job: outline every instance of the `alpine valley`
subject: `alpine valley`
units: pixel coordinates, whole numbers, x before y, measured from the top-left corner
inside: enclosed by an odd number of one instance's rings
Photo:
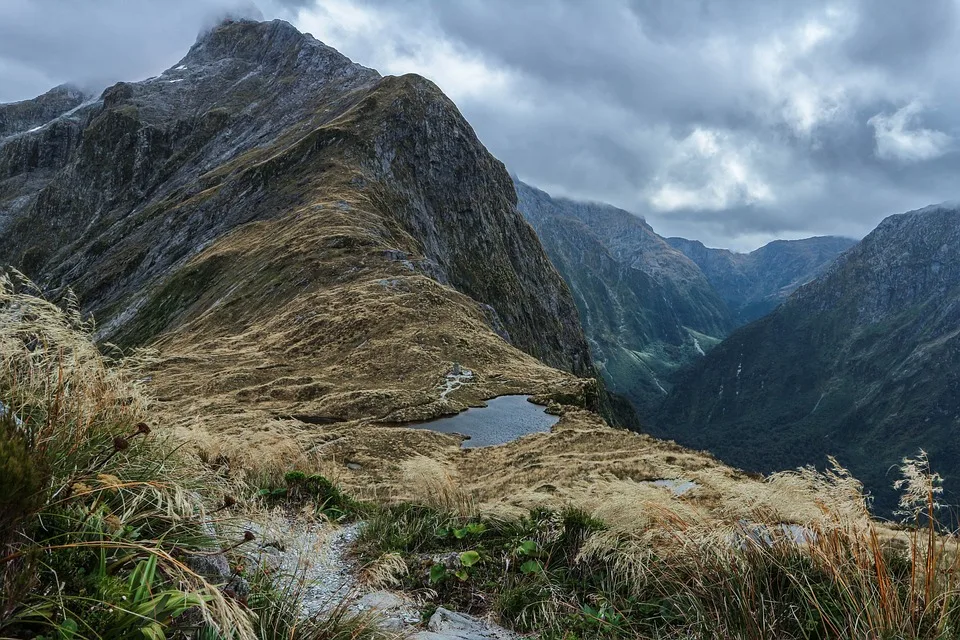
[[[940,479],[927,468],[922,448],[953,498],[960,484],[960,206],[945,204],[888,217],[863,240],[824,236],[772,242],[747,254],[707,247],[697,240],[659,236],[642,216],[605,204],[554,197],[524,182],[488,151],[457,107],[434,83],[418,75],[381,76],[285,22],[229,18],[202,32],[184,57],[155,78],[114,84],[96,95],[62,85],[34,99],[0,106],[0,637],[252,640],[410,637],[431,640],[489,638],[948,638],[960,628],[958,544],[935,519]],[[898,506],[892,483],[902,476],[913,520],[896,524],[878,521]]]

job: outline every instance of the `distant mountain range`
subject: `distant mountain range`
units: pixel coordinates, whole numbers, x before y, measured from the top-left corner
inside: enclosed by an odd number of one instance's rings
[[[723,249],[706,248],[701,242],[678,238],[668,238],[666,242],[682,252],[699,266],[710,283],[732,312],[737,325],[746,324],[770,312],[800,286],[814,279],[840,254],[856,244],[855,240],[841,237],[827,236],[788,241],[784,240],[774,241],[749,253],[738,253]]]
[[[557,198],[515,179],[519,209],[535,228],[547,252],[572,291],[594,357],[609,387],[632,401],[642,416],[649,418],[672,387],[675,371],[700,359],[734,329],[773,308],[791,292],[823,271],[841,252],[856,243],[850,239],[830,237],[773,242],[749,254],[706,248],[701,242],[659,236],[641,217],[608,205]]]
[[[934,468],[945,475],[948,487],[955,491],[960,477],[960,304],[960,209],[948,204],[888,217],[855,247],[845,253],[817,280],[800,288],[772,313],[737,331],[689,369],[672,390],[657,418],[648,425],[653,432],[696,447],[706,448],[728,461],[750,469],[769,470],[822,462],[832,453],[875,493],[879,510],[888,513],[896,502],[890,486],[896,475],[891,469],[904,457],[926,448]]]

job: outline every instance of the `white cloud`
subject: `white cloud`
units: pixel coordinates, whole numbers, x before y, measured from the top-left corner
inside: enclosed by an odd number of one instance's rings
[[[946,153],[951,143],[951,137],[940,131],[921,127],[910,128],[917,124],[917,117],[925,107],[915,99],[891,115],[879,113],[870,118],[867,123],[875,129],[876,156],[882,159],[904,162],[918,162],[936,158]]]
[[[432,21],[409,22],[404,30],[397,30],[393,14],[368,8],[347,0],[326,0],[309,8],[300,9],[293,23],[302,31],[309,32],[325,43],[335,48],[355,61],[387,74],[400,75],[408,73],[417,73],[435,82],[455,102],[477,98],[494,99],[509,92],[515,78],[508,70],[490,65],[477,53],[458,45],[445,36]]]
[[[850,30],[852,21],[849,13],[836,7],[831,7],[799,24],[776,32],[753,46],[749,67],[754,80],[769,102],[771,112],[781,119],[799,136],[808,136],[820,125],[835,119],[845,111],[854,93],[863,88],[864,79],[856,74],[845,73],[831,65],[817,64],[822,58],[829,55],[829,48],[842,40]]]
[[[690,209],[720,210],[733,206],[774,202],[775,197],[771,188],[759,173],[754,160],[755,151],[750,144],[740,144],[727,132],[697,128],[686,138],[676,143],[660,174],[654,180],[648,195],[648,203],[659,211]]]

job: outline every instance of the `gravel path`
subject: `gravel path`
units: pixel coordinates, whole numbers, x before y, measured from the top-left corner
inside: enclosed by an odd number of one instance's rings
[[[358,537],[362,523],[340,526],[327,523],[306,522],[293,520],[273,520],[266,524],[250,523],[262,543],[252,560],[265,563],[270,570],[295,577],[304,584],[304,614],[309,615],[332,608],[346,600],[352,600],[359,596],[360,589],[356,579],[357,566],[349,557],[348,550]]]
[[[375,613],[378,617],[378,623],[385,631],[397,633],[399,637],[421,640],[512,640],[519,637],[495,625],[441,608],[430,618],[425,631],[420,624],[420,613],[415,604],[404,594],[387,591],[372,591],[360,584],[357,578],[359,567],[350,557],[350,548],[359,536],[363,523],[340,526],[335,524],[290,519],[279,514],[265,522],[248,524],[257,536],[259,547],[250,556],[251,561],[265,564],[270,570],[291,576],[303,583],[303,615],[307,616],[328,611],[345,604],[354,613]]]

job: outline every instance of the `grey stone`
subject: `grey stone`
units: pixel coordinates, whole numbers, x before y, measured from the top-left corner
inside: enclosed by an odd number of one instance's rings
[[[428,622],[428,630],[411,635],[411,639],[416,640],[513,640],[521,637],[516,634],[492,623],[485,622],[471,616],[451,611],[442,607],[437,609]]]
[[[384,630],[399,631],[409,630],[410,626],[420,622],[420,615],[412,603],[400,595],[390,591],[374,591],[363,596],[352,608],[356,611],[362,613],[372,613],[377,616],[378,626]]]

